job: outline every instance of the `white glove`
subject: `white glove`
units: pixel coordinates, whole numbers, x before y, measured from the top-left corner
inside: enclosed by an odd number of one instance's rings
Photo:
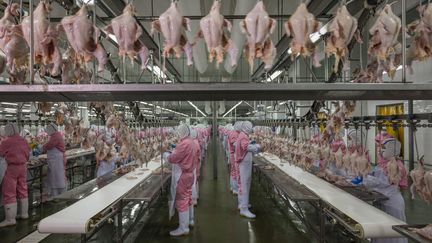
[[[163,156],[164,161],[168,161],[168,158],[167,160],[168,156],[172,153],[170,152],[165,152],[164,151]]]

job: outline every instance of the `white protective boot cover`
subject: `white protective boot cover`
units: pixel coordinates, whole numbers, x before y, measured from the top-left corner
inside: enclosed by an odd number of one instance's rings
[[[241,208],[240,211],[240,215],[251,219],[256,218],[256,215],[250,212],[248,208]]]
[[[18,200],[19,210],[20,213],[18,214],[16,218],[19,219],[27,219],[29,218],[28,211],[28,198],[24,198],[26,199],[22,199]]]
[[[16,220],[17,208],[17,203],[14,203],[10,204],[4,205],[5,211],[5,220],[0,223],[0,228],[2,227],[11,226],[16,224]]]
[[[170,232],[170,235],[173,236],[177,236],[188,235],[189,233],[189,210],[188,210],[184,212],[179,212],[179,228],[175,230]]]
[[[192,205],[193,206],[189,206],[189,225],[190,227],[194,227],[194,206]]]

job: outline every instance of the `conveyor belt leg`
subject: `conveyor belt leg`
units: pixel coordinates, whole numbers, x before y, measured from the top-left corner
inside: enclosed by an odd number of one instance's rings
[[[320,202],[319,205],[319,216],[320,224],[319,241],[320,243],[324,243],[325,241],[325,224],[324,207],[323,202]]]

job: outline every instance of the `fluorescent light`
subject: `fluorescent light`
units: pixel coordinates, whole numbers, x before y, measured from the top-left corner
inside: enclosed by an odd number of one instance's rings
[[[1,104],[14,106],[18,106],[19,105],[15,103],[3,102]]]
[[[151,65],[147,65],[147,69],[150,71],[151,71],[160,79],[166,79],[167,77],[160,68],[159,66],[153,65],[153,69]]]
[[[9,112],[16,112],[16,109],[14,108],[4,108],[4,111]]]
[[[315,43],[320,39],[322,35],[326,34],[328,31],[328,23],[326,24],[317,32],[313,33],[309,36],[312,42]]]
[[[27,109],[24,109],[20,111],[23,111],[21,112],[29,113],[31,111]]]
[[[194,108],[205,117],[207,117],[205,113],[204,113],[194,104],[190,101],[186,101]]]
[[[235,105],[227,112],[221,117],[226,117],[226,115],[227,115],[241,104],[243,101],[238,102],[236,105]]]
[[[113,40],[116,44],[118,44],[117,37],[116,39],[115,35],[112,34],[108,34],[109,38]]]
[[[270,82],[275,79],[281,75],[283,71],[282,70],[279,70],[275,71],[268,79],[267,77],[267,82]]]
[[[273,108],[272,107],[272,106],[268,106],[267,109]]]
[[[117,104],[113,104],[114,107],[121,107],[123,105]]]

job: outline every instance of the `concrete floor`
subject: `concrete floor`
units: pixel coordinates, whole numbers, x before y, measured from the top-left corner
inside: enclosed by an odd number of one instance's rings
[[[250,220],[240,217],[236,208],[236,197],[229,193],[228,171],[224,161],[224,157],[220,147],[218,147],[218,180],[213,180],[213,165],[210,152],[207,161],[203,166],[202,179],[200,183],[200,197],[199,206],[195,209],[196,219],[196,227],[192,229],[189,236],[177,238],[169,237],[169,231],[175,229],[178,223],[177,215],[169,222],[166,199],[162,200],[150,215],[145,215],[149,219],[142,229],[135,229],[138,236],[134,242],[165,243],[169,242],[180,243],[217,243],[228,242],[243,243],[300,242],[312,242],[306,234],[299,232],[290,219],[283,213],[279,209],[273,201],[266,197],[262,187],[254,180],[252,185],[251,196],[252,212],[256,213],[258,219]],[[17,226],[0,229],[0,243],[14,242],[35,230],[40,219],[57,211],[67,205],[63,203],[46,203],[43,207],[39,207],[34,210],[31,219],[18,221]],[[412,200],[409,191],[405,190],[403,194],[405,198],[407,220],[409,224],[430,223],[432,218],[432,207],[418,199]],[[114,235],[115,230],[112,225],[107,225],[92,242],[110,242]],[[79,235],[51,235],[42,242],[79,242]],[[3,220],[3,212],[0,212],[0,220]]]

